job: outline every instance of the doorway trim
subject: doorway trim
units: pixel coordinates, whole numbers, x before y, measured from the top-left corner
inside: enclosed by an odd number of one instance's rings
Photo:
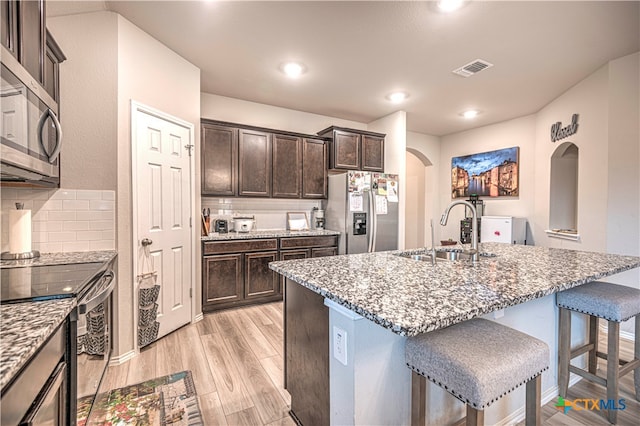
[[[137,113],[142,112],[189,129],[189,145],[195,147],[195,126],[189,122],[139,102],[132,99],[130,102],[131,106],[131,125],[130,129],[131,147],[131,193],[132,199],[131,203],[132,211],[131,221],[132,275],[130,279],[134,286],[133,297],[133,308],[134,349],[138,354],[140,350],[138,343],[138,313],[136,308],[138,304],[138,296],[136,290],[136,277],[138,269],[138,244],[139,234],[137,216],[138,186],[134,184],[137,180],[137,164],[138,160],[137,151],[137,128],[138,124]],[[195,187],[195,168],[194,151],[192,148],[189,157],[189,164],[190,200],[189,204],[190,218],[190,243],[191,258],[188,264],[191,270],[190,289],[190,300],[191,313],[190,323],[194,323],[196,314],[196,240],[193,232],[196,202]]]

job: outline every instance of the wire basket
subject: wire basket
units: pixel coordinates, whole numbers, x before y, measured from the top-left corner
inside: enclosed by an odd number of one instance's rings
[[[158,307],[159,305],[156,303],[148,306],[143,306],[139,308],[138,325],[141,327],[147,327],[151,325],[156,320]]]
[[[159,295],[160,289],[160,285],[155,285],[148,288],[139,288],[139,306],[143,307],[148,306],[154,304],[157,300]]]
[[[138,343],[140,347],[146,346],[156,340],[157,338],[160,323],[154,320],[154,323],[149,326],[145,327],[138,327]]]

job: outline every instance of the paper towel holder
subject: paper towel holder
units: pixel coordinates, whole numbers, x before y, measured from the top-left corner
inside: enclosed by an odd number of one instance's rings
[[[4,252],[0,253],[0,260],[16,260],[31,259],[35,258],[40,257],[40,252],[36,250],[32,250],[27,252],[19,253]],[[16,209],[21,211],[24,207],[24,203],[16,203]]]

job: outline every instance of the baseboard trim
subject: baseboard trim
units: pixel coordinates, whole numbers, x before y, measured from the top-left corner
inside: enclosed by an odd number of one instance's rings
[[[198,322],[204,319],[204,316],[202,312],[201,312],[195,316],[193,320],[193,324],[194,323]]]
[[[632,332],[620,330],[620,338],[626,340],[633,342],[635,341],[635,334]],[[607,335],[608,331],[608,328],[606,324],[606,321],[599,321],[599,331],[605,335]]]
[[[507,417],[496,423],[496,426],[502,426],[513,425],[518,423],[525,419],[525,406],[523,405],[522,407],[511,414]],[[541,398],[541,405],[544,406],[555,398],[559,396],[559,389],[557,385],[548,389],[542,393]],[[582,380],[582,377],[577,375],[573,375],[569,382],[569,387],[573,386],[581,380]]]
[[[111,358],[109,362],[109,366],[115,366],[120,365],[128,361],[136,356],[136,352],[135,350],[131,350],[131,351],[125,353],[119,356],[113,357]]]

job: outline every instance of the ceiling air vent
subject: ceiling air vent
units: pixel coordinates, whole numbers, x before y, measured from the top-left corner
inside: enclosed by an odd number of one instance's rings
[[[494,65],[486,61],[479,59],[477,59],[453,71],[453,73],[457,74],[464,77],[468,77],[473,75]]]

